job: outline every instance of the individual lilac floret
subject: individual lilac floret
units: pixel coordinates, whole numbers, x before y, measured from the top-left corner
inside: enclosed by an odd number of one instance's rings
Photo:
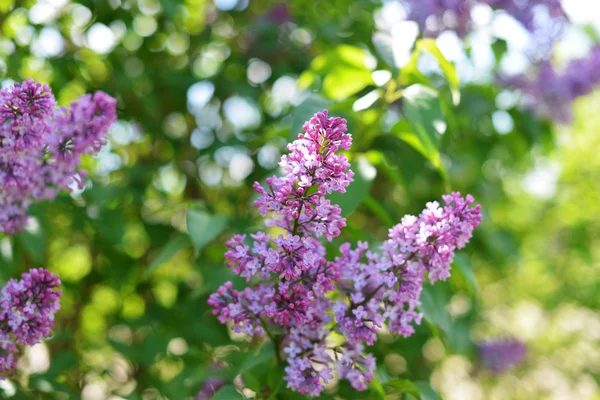
[[[54,326],[54,317],[60,306],[60,298],[62,291],[56,290],[61,284],[59,277],[44,269],[39,269],[31,269],[28,273],[24,273],[21,280],[11,279],[2,290],[0,300],[1,305],[0,320],[0,377],[10,375],[15,367],[17,349],[15,345],[33,345],[40,342],[42,338],[49,337]]]
[[[49,87],[35,82],[30,79],[21,84],[16,83],[10,88],[0,90],[0,232],[12,234],[22,230],[27,220],[27,209],[32,203],[44,200],[54,199],[59,191],[68,190],[72,183],[82,187],[85,172],[78,170],[82,155],[97,153],[106,140],[106,135],[111,125],[116,119],[116,100],[100,91],[92,95],[85,95],[71,104],[70,108],[55,108],[56,102]]]
[[[289,389],[312,396],[319,396],[336,372],[340,378],[347,379],[356,390],[365,390],[375,374],[376,364],[373,356],[365,352],[365,345],[372,345],[377,339],[377,333],[386,322],[392,332],[408,336],[414,332],[413,323],[420,323],[421,315],[417,310],[423,283],[427,276],[432,283],[448,277],[455,250],[464,247],[481,219],[479,206],[472,207],[473,197],[462,198],[457,192],[443,198],[447,204],[441,208],[437,202],[430,203],[419,217],[405,217],[399,225],[390,230],[390,236],[383,246],[381,254],[369,251],[367,243],[360,243],[354,251],[348,242],[340,247],[341,256],[330,262],[320,238],[331,241],[346,224],[339,207],[331,204],[326,195],[334,191],[344,193],[353,176],[346,155],[336,153],[339,149],[348,150],[352,139],[346,132],[346,121],[339,118],[328,118],[327,110],[316,114],[303,128],[304,132],[288,147],[290,154],[281,158],[283,176],[268,178],[266,189],[256,182],[254,186],[261,196],[255,203],[263,216],[269,215],[265,225],[281,227],[286,232],[274,238],[262,232],[251,234],[251,241],[244,235],[235,235],[227,244],[226,261],[234,273],[245,278],[248,284],[243,290],[235,290],[231,282],[226,283],[210,296],[209,303],[220,322],[230,324],[235,332],[255,336],[267,335],[274,340],[279,361],[287,361],[285,380]],[[339,346],[329,347],[327,339],[333,332],[345,336],[345,342]]]
[[[521,341],[515,338],[500,339],[478,343],[479,356],[481,363],[485,368],[495,373],[500,374],[522,363],[525,358],[527,349],[525,344]]]

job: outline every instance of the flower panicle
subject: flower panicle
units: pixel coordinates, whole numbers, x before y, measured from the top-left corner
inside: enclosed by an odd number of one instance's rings
[[[31,204],[40,201],[54,199],[59,191],[68,190],[73,184],[83,188],[84,171],[79,170],[82,155],[97,154],[106,140],[107,132],[116,119],[116,100],[102,92],[82,96],[68,107],[55,108],[56,102],[49,86],[37,83],[30,79],[22,83],[15,83],[12,87],[0,90],[0,232],[13,234],[22,230],[27,222],[27,210]]]
[[[354,178],[348,160],[341,150],[349,150],[352,142],[344,119],[329,116],[325,110],[318,113],[303,126],[304,132],[288,146],[289,154],[282,156],[280,164],[283,175],[267,178],[265,188],[256,182],[254,186],[260,196],[254,204],[266,220],[266,226],[283,227],[284,233],[275,237],[259,231],[249,236],[237,234],[227,242],[226,264],[236,274],[246,279],[247,286],[240,290],[234,288],[232,282],[227,282],[208,298],[209,305],[220,322],[231,324],[233,331],[253,336],[269,336],[286,362],[285,373],[288,387],[304,394],[318,396],[336,372],[340,378],[347,379],[356,390],[364,390],[373,378],[376,366],[375,358],[364,350],[375,342],[379,331],[386,324],[393,333],[410,336],[421,319],[419,296],[426,278],[433,282],[448,278],[455,250],[463,248],[472,236],[472,231],[481,221],[480,206],[473,206],[473,197],[462,198],[457,192],[444,197],[445,206],[432,201],[418,217],[405,216],[401,223],[390,229],[389,238],[378,251],[370,251],[367,243],[359,242],[355,250],[347,242],[340,247],[340,256],[329,261],[321,238],[330,241],[339,235],[346,224],[339,207],[325,197],[332,192],[343,193]],[[345,344],[329,347],[326,339],[334,332],[345,337]]]
[[[38,343],[44,338],[51,336],[51,331],[54,327],[55,315],[60,308],[60,298],[63,293],[59,289],[61,282],[59,276],[39,267],[23,274],[20,280],[12,279],[6,284],[0,293],[0,379],[11,375],[16,367],[18,352],[17,345],[30,346]]]

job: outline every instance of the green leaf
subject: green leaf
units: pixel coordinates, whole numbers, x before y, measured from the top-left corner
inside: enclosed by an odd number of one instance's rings
[[[332,104],[331,101],[325,99],[315,94],[311,94],[308,98],[303,101],[298,107],[296,107],[292,115],[292,125],[290,133],[290,139],[295,140],[299,134],[303,131],[302,127],[304,123],[314,116],[313,115],[327,108]]]
[[[475,276],[471,262],[469,258],[463,254],[458,253],[455,257],[454,265],[459,272],[465,279],[469,284],[473,290],[473,292],[477,293],[478,287],[477,281]]]
[[[261,388],[261,384],[257,377],[252,374],[253,373],[247,372],[242,375],[242,379],[244,383],[245,387],[246,387],[256,392],[259,392]]]
[[[441,398],[437,392],[433,389],[429,383],[424,381],[419,381],[421,382],[415,382],[415,385],[418,389],[422,400],[441,400]]]
[[[452,325],[452,320],[445,307],[447,303],[445,294],[442,287],[439,285],[431,286],[433,285],[425,285],[420,296],[421,305],[420,308],[426,320],[433,324],[442,328],[446,333],[450,332]]]
[[[384,62],[389,66],[395,70],[397,70],[397,68],[394,56],[393,45],[393,41],[392,37],[388,34],[381,32],[377,32],[373,34],[372,39],[373,44],[377,52]]]
[[[16,236],[17,241],[19,242],[33,261],[39,264],[43,263],[45,253],[46,249],[46,237],[41,229],[34,233],[26,230]]]
[[[329,197],[333,205],[334,204],[338,204],[342,210],[342,216],[346,217],[359,206],[368,194],[375,177],[376,171],[373,166],[369,164],[365,158],[362,158],[351,164],[351,168],[355,173],[353,182],[347,187],[346,192],[342,194],[337,192],[332,193]]]
[[[390,387],[394,389],[394,393],[407,393],[415,397],[419,400],[421,399],[420,395],[419,390],[416,385],[412,382],[408,380],[402,379],[396,379],[388,382],[384,386]]]
[[[272,343],[268,343],[260,347],[257,351],[248,353],[248,356],[239,369],[238,374],[240,374],[251,370],[255,367],[266,362],[269,362],[274,359],[275,354],[273,345]]]
[[[187,213],[186,222],[188,231],[195,247],[200,251],[209,243],[220,235],[226,227],[228,222],[228,216],[223,213],[211,215],[203,211],[195,210],[189,210]]]
[[[278,368],[274,368],[270,370],[267,379],[267,383],[271,390],[271,394],[268,399],[270,400],[277,399],[277,396],[281,389],[285,386],[285,382],[283,379],[283,371]]]
[[[460,101],[460,90],[459,92],[460,83],[459,78],[454,65],[447,60],[437,46],[435,39],[423,39],[418,41],[416,47],[418,52],[424,50],[430,53],[437,60],[444,75],[448,81],[452,93],[453,103],[454,105],[458,105]]]
[[[161,249],[156,256],[149,265],[145,275],[149,275],[160,266],[172,258],[176,254],[181,250],[186,247],[190,244],[189,236],[183,234],[179,234],[169,240],[165,246],[161,248]]]
[[[315,58],[311,63],[310,70],[302,75],[300,79],[301,85],[306,87],[314,80],[316,76],[324,76],[322,88],[324,94],[328,97],[335,100],[341,100],[353,95],[368,86],[374,84],[371,73],[371,69],[368,66],[368,61],[371,56],[367,51],[358,47],[347,45],[340,45],[325,53]]]
[[[351,96],[357,93],[368,86],[374,84],[371,71],[365,69],[349,68],[342,65],[331,70],[324,79],[323,84],[323,93],[328,97],[335,100],[342,100]]]
[[[443,115],[439,99],[439,93],[433,89],[419,84],[415,84],[405,89],[403,93],[405,114],[410,124],[411,130],[409,130],[405,122],[401,121],[392,128],[393,132],[420,152],[438,168],[445,177],[445,168],[441,161],[440,155],[438,149],[441,138],[441,135],[445,133],[447,125]]]
[[[212,400],[226,400],[245,399],[245,398],[242,394],[237,391],[233,385],[229,385],[222,388],[213,395]]]

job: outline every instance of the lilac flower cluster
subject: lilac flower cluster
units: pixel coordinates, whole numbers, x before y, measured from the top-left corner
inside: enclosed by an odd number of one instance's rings
[[[56,102],[50,88],[30,79],[21,84],[16,83],[8,89],[0,89],[0,231],[12,234],[23,229],[27,219],[26,211],[33,202],[55,198],[59,191],[67,189],[74,183],[83,187],[84,171],[78,171],[82,155],[97,153],[105,141],[106,133],[116,118],[116,100],[102,92],[97,92],[93,95],[85,95],[71,104],[70,108],[55,108]]]
[[[347,159],[336,151],[350,149],[351,136],[346,133],[346,121],[339,118],[329,118],[326,110],[318,113],[303,126],[304,133],[288,146],[290,154],[283,156],[280,163],[284,176],[267,178],[267,188],[254,184],[261,197],[254,203],[263,216],[269,216],[265,225],[283,228],[285,233],[274,238],[262,232],[250,235],[253,243],[246,243],[246,235],[237,235],[227,243],[229,249],[225,254],[228,266],[238,275],[246,278],[249,286],[238,292],[229,281],[210,296],[209,303],[221,323],[230,323],[235,332],[251,335],[267,335],[275,342],[278,358],[282,347],[288,365],[285,369],[287,386],[301,393],[318,396],[336,373],[341,378],[347,379],[356,390],[364,390],[373,377],[376,365],[374,356],[365,353],[365,347],[377,341],[377,332],[386,324],[391,332],[407,336],[411,335],[423,316],[418,312],[420,294],[426,275],[432,283],[448,277],[455,250],[464,247],[481,219],[479,206],[472,207],[473,197],[462,198],[457,192],[444,197],[445,207],[433,202],[417,217],[407,216],[391,231],[379,254],[369,251],[367,243],[359,243],[355,250],[347,243],[340,247],[340,255],[332,261],[327,259],[325,249],[319,238],[332,241],[346,224],[339,207],[332,204],[325,196],[335,191],[343,193],[354,178]],[[332,347],[328,340],[333,331],[344,336],[344,343]]]
[[[403,0],[408,9],[408,18],[418,23],[425,35],[436,35],[447,29],[454,30],[460,36],[466,35],[472,28],[473,23],[472,16],[472,9],[479,4],[486,4],[496,10],[501,10],[512,16],[531,32],[536,31],[539,27],[535,20],[535,10],[544,8],[548,16],[555,21],[561,21],[565,19],[566,15],[559,0]]]
[[[51,336],[51,331],[54,327],[54,317],[60,306],[59,300],[62,292],[55,289],[62,285],[58,276],[40,268],[41,269],[31,269],[28,273],[24,273],[21,280],[11,279],[2,290],[0,300],[1,305],[0,318],[0,379],[11,375],[16,366],[18,352],[17,345],[26,345],[30,346],[40,342],[43,337]]]
[[[481,363],[485,368],[495,373],[500,374],[522,363],[525,358],[527,349],[525,344],[521,341],[515,338],[508,338],[478,343],[479,356]]]
[[[518,88],[525,94],[524,101],[525,105],[530,108],[540,117],[563,123],[569,123],[572,119],[572,105],[573,101],[592,92],[600,83],[600,46],[596,46],[586,58],[576,60],[569,63],[562,73],[557,72],[549,61],[544,61],[540,65],[536,76],[532,78],[520,77],[509,78],[500,80],[504,85]]]

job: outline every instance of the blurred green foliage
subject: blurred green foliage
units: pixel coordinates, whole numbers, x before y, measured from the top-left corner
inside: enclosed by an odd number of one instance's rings
[[[44,266],[61,275],[65,291],[54,337],[25,356],[18,374],[0,390],[12,398],[76,398],[190,399],[209,377],[221,377],[228,383],[215,398],[301,398],[287,391],[271,345],[247,341],[216,321],[206,303],[207,296],[226,280],[240,283],[223,264],[224,240],[235,232],[248,232],[262,222],[253,207],[252,182],[272,175],[286,144],[300,132],[302,123],[321,108],[346,118],[355,143],[349,156],[357,175],[347,195],[334,198],[349,218],[346,232],[328,248],[334,253],[342,240],[382,242],[390,226],[450,189],[473,194],[483,206],[485,219],[471,245],[457,257],[450,281],[423,291],[424,323],[409,340],[384,334],[372,350],[380,362],[377,378],[368,392],[357,394],[345,383],[330,389],[323,398],[438,399],[432,385],[447,399],[548,399],[559,388],[569,398],[597,398],[600,375],[598,336],[600,234],[599,177],[597,96],[581,100],[573,127],[554,127],[511,104],[498,106],[503,90],[491,83],[460,82],[456,71],[431,38],[418,41],[407,64],[399,68],[389,39],[373,22],[381,3],[364,0],[305,1],[252,1],[238,10],[224,11],[205,0],[0,1],[0,70],[6,80],[34,79],[50,83],[61,105],[98,88],[119,100],[119,120],[111,134],[110,143],[98,158],[85,161],[91,177],[87,189],[32,208],[33,222],[22,235],[0,238],[0,279],[5,281],[30,267]],[[478,369],[473,339],[506,334],[518,335],[531,349],[526,365],[500,379]],[[500,129],[492,119],[497,111],[510,118],[510,129]],[[492,43],[500,61],[502,40]],[[543,383],[549,373],[561,387]],[[434,68],[421,68],[427,57]],[[541,193],[530,192],[541,181]]]

